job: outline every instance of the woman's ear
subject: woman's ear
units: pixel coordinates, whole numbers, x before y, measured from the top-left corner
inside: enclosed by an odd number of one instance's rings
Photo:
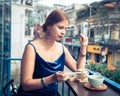
[[[50,29],[52,25],[48,25],[50,26],[47,26],[47,30],[49,30]]]

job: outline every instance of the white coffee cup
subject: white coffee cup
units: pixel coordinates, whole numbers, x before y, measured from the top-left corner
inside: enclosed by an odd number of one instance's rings
[[[104,78],[102,75],[89,75],[88,77],[88,81],[91,86],[94,87],[98,87],[103,84]]]

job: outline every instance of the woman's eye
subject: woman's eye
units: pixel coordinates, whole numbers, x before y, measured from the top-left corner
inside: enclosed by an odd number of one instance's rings
[[[67,28],[62,26],[57,27],[62,30],[67,30]]]
[[[62,26],[58,26],[59,29],[64,29],[64,27]]]

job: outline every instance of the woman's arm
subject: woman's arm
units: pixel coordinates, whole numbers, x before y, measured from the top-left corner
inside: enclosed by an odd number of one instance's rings
[[[23,54],[22,60],[21,71],[21,79],[22,87],[25,91],[38,89],[43,87],[43,84],[42,86],[40,78],[38,79],[33,79],[33,75],[35,63],[35,53],[34,49],[31,45],[27,45]],[[46,84],[47,85],[51,83],[55,82],[53,78],[53,75],[52,75],[50,76],[49,76],[45,78],[44,77],[44,81]]]
[[[65,48],[65,57],[66,65],[70,70],[75,71],[76,71],[81,68],[85,68],[86,62],[86,53],[88,42],[88,38],[85,36],[81,34],[80,37],[80,46],[81,44],[79,54],[78,61],[75,60],[71,55],[67,48]]]

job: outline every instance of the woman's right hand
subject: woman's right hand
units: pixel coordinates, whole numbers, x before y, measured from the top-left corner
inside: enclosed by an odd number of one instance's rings
[[[56,82],[63,82],[69,79],[68,73],[66,72],[59,71],[54,74],[54,78]]]

